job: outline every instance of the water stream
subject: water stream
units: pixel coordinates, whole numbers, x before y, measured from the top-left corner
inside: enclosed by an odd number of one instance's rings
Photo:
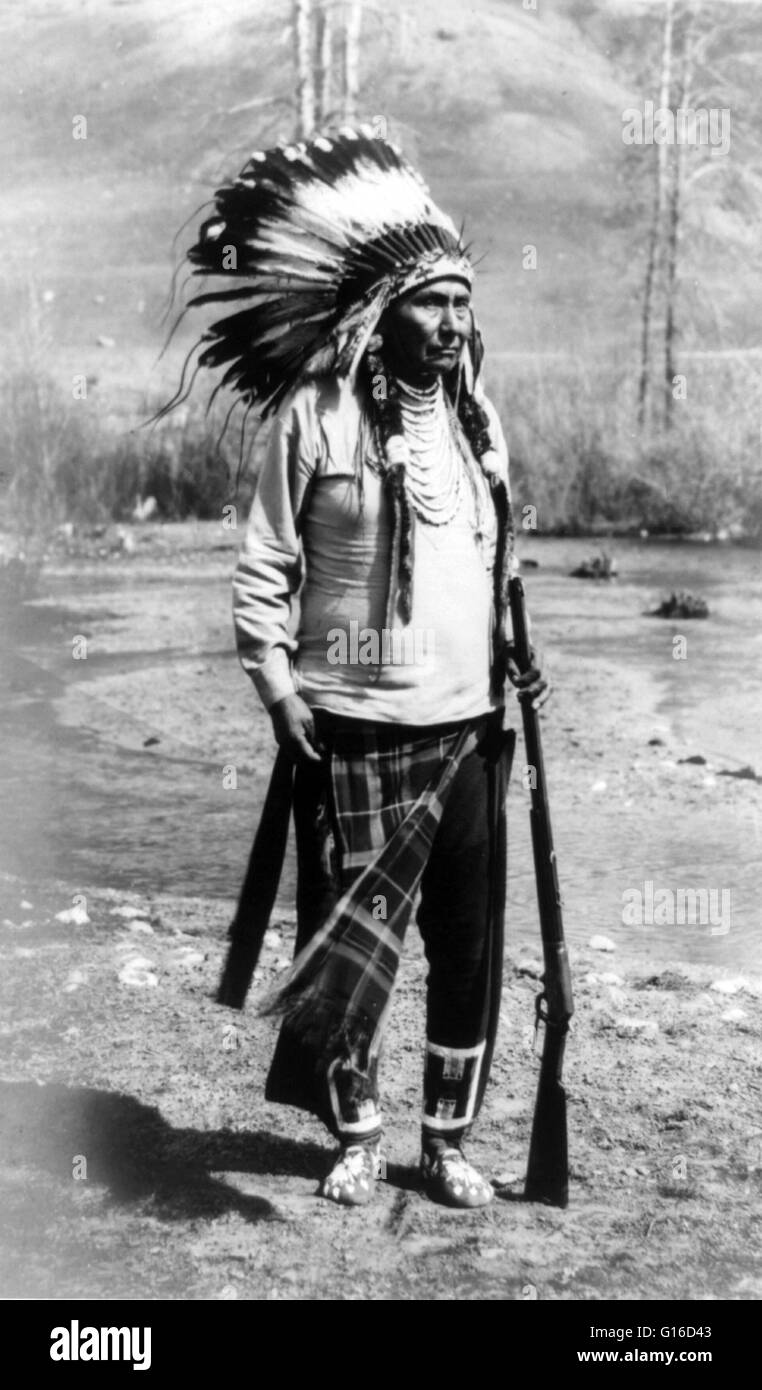
[[[27,878],[222,898],[236,897],[273,754],[269,724],[236,664],[229,615],[229,581],[234,554],[214,555],[205,553],[192,565],[69,566],[48,574],[3,662],[1,860],[3,868]],[[524,557],[538,559],[539,568],[524,571],[536,628],[552,667],[554,655],[616,685],[616,673],[643,676],[654,732],[719,769],[762,768],[762,560],[758,551],[730,546],[615,542],[620,577],[610,585],[569,580],[569,570],[596,547],[590,541],[529,539],[521,544]],[[636,801],[585,802],[595,768],[571,798],[561,790],[561,769],[549,767],[559,789],[554,810],[569,937],[582,940],[598,930],[613,935],[641,960],[707,959],[727,967],[762,967],[757,884],[762,855],[758,785],[740,782],[733,816],[717,811],[711,778],[691,784],[691,807],[644,825]],[[621,925],[622,886],[673,880],[733,889],[733,928],[723,936],[697,929],[627,933]],[[512,824],[509,907],[519,941],[538,938],[525,814],[517,801]],[[703,594],[711,606],[710,620],[680,624],[642,617],[660,596],[679,587]],[[223,784],[221,769],[228,759],[215,722],[230,728],[231,760],[242,762],[245,771],[235,796]],[[216,708],[181,704],[190,669],[219,697]],[[134,683],[135,699],[109,711],[115,682]],[[72,661],[72,636],[88,633],[88,660]],[[290,852],[280,896],[285,905],[293,888],[294,863]],[[671,643],[680,632],[688,638],[688,659],[673,660]],[[558,716],[585,724],[585,706],[570,711],[568,701]]]

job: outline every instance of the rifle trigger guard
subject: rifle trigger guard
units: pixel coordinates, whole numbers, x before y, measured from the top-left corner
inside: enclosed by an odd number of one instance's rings
[[[534,1046],[536,1050],[537,1039],[540,1023],[547,1023],[548,1017],[547,1010],[543,1009],[543,1005],[548,1003],[544,989],[536,995],[535,1002]]]

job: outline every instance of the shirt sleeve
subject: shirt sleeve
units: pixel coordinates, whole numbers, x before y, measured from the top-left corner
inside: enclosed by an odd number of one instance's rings
[[[266,709],[296,690],[292,672],[292,659],[298,646],[289,631],[292,600],[302,581],[301,515],[308,487],[317,465],[319,431],[314,429],[315,415],[308,388],[302,389],[283,407],[274,420],[233,581],[233,613],[238,656],[245,671],[249,674]]]

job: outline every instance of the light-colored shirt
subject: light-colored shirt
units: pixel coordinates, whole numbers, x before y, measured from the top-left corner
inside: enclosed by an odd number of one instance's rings
[[[328,380],[302,385],[282,407],[274,422],[234,580],[234,615],[239,655],[266,708],[295,691],[311,706],[372,720],[424,725],[466,719],[485,713],[496,703],[489,693],[493,613],[492,583],[497,527],[488,484],[477,465],[465,469],[460,506],[451,521],[438,527],[414,515],[412,609],[409,625],[398,617],[387,627],[387,596],[390,577],[391,513],[379,473],[374,469],[375,445],[360,395],[344,380]],[[507,452],[500,424],[491,403],[484,401],[492,442],[507,476]],[[294,633],[291,604],[301,584],[299,619]],[[362,488],[357,482],[362,461]]]

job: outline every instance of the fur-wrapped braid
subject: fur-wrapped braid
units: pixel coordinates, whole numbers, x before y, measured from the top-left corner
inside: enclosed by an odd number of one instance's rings
[[[394,627],[397,610],[405,623],[409,622],[412,612],[413,555],[412,516],[405,485],[405,468],[396,443],[403,439],[403,425],[396,380],[377,353],[369,350],[365,359],[367,389],[375,430],[377,447],[384,471],[384,485],[391,505],[393,521],[389,592],[387,607],[387,627]]]
[[[515,543],[515,526],[509,488],[506,481],[488,467],[484,469],[491,478],[493,501],[496,509],[498,524],[498,542],[494,578],[495,632],[497,641],[501,643],[508,606],[508,587],[513,567]],[[474,455],[482,462],[492,451],[493,447],[489,431],[489,420],[484,409],[472,395],[464,394],[460,403],[459,418]],[[496,650],[496,666],[498,661],[498,654]]]

